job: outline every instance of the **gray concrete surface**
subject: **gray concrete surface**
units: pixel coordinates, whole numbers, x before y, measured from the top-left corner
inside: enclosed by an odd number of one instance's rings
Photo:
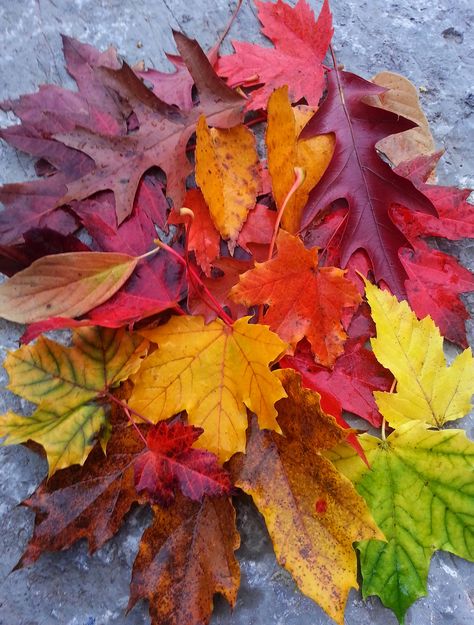
[[[474,38],[473,34],[474,10],[470,0],[331,0],[336,29],[334,43],[339,62],[367,78],[384,68],[403,73],[423,89],[422,98],[438,145],[447,151],[440,169],[440,182],[468,186],[474,185]],[[0,453],[0,625],[136,625],[149,623],[146,604],[140,604],[125,618],[130,570],[142,530],[150,517],[145,510],[132,514],[120,533],[92,558],[87,555],[85,544],[78,544],[68,552],[43,556],[32,568],[9,573],[19,558],[32,530],[32,514],[16,505],[35,488],[45,474],[45,463],[27,450],[19,447],[1,449]],[[72,84],[62,65],[60,37],[61,31],[104,49],[112,42],[131,63],[143,58],[149,67],[169,68],[162,52],[174,50],[169,26],[198,38],[203,47],[210,47],[229,18],[231,8],[225,0],[198,0],[194,5],[184,0],[0,0],[0,98],[12,97],[35,90],[40,83]],[[289,576],[277,566],[263,522],[247,500],[239,504],[239,524],[244,544],[239,553],[244,578],[234,614],[219,599],[212,625],[329,625],[330,621],[319,607],[298,592]],[[408,612],[407,625],[467,625],[474,622],[474,566],[448,554],[437,554],[432,563],[429,582],[429,597],[422,599]],[[346,620],[349,625],[394,625],[397,621],[375,598],[364,603],[355,590],[350,597]],[[0,144],[0,182],[8,182],[33,177],[32,160]],[[254,7],[246,0],[230,36],[261,42]],[[0,321],[0,356],[17,344],[20,328]],[[473,242],[464,242],[451,247],[464,263],[473,268]],[[19,401],[6,392],[0,394],[0,409],[21,408]],[[469,337],[473,343],[474,323],[468,323]],[[473,311],[474,296],[465,297]],[[4,124],[14,121],[4,115],[0,120]],[[223,49],[231,50],[228,41]],[[319,8],[319,0],[311,1]]]

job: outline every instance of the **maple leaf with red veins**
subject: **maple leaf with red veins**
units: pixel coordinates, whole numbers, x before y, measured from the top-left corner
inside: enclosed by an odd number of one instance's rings
[[[449,340],[465,348],[469,346],[466,337],[465,321],[469,318],[469,313],[458,295],[474,290],[474,275],[467,269],[461,266],[454,257],[439,251],[432,249],[419,240],[414,250],[405,247],[400,250],[400,259],[408,275],[405,284],[409,303],[420,320],[428,315],[434,320],[443,335]]]
[[[404,286],[405,272],[398,258],[398,249],[409,242],[395,225],[390,215],[391,205],[397,203],[430,215],[436,215],[433,205],[411,182],[396,174],[378,155],[375,146],[381,138],[413,128],[414,123],[404,118],[379,108],[363,103],[364,96],[381,94],[383,89],[349,72],[334,70],[328,74],[328,95],[316,113],[302,132],[301,137],[305,139],[321,134],[335,133],[336,140],[333,158],[320,181],[310,194],[302,219],[302,230],[308,227],[314,218],[336,200],[345,199],[350,206],[340,243],[340,266],[346,267],[351,256],[359,249],[365,250],[371,262],[376,282],[383,280],[396,295],[403,296],[405,292]]]
[[[275,88],[288,84],[290,100],[295,103],[305,97],[308,104],[317,106],[324,88],[324,68],[322,64],[333,34],[332,19],[328,0],[324,0],[319,17],[316,21],[312,10],[305,0],[300,0],[294,8],[279,0],[275,3],[269,2],[257,2],[258,16],[263,26],[262,33],[274,43],[275,48],[268,48],[249,43],[232,41],[236,54],[222,57],[217,64],[217,72],[228,79],[228,84],[232,86],[248,86],[261,85],[249,94],[248,109],[266,109],[268,99]]]
[[[135,459],[135,482],[137,492],[146,491],[152,500],[168,506],[174,499],[177,487],[187,497],[194,501],[202,501],[204,496],[221,496],[230,492],[231,484],[229,475],[219,464],[216,456],[207,451],[190,447],[203,432],[202,428],[186,425],[179,422],[170,425],[163,421],[150,428],[147,437],[147,450]]]
[[[343,350],[343,345],[347,336],[341,324],[341,315],[345,309],[356,307],[362,300],[354,284],[345,278],[343,270],[333,267],[318,268],[318,249],[307,250],[299,238],[280,229],[277,240],[278,253],[276,257],[263,263],[257,263],[255,267],[241,276],[239,284],[232,288],[231,297],[236,301],[247,305],[268,304],[269,307],[262,320],[285,341],[294,344],[306,336],[310,342],[316,361],[331,367],[336,358]]]

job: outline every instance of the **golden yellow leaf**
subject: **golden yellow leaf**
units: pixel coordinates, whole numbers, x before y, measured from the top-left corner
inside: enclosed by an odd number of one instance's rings
[[[304,181],[291,198],[283,214],[282,223],[283,228],[293,234],[299,230],[302,211],[307,201],[309,193],[320,180],[331,160],[334,149],[334,138],[332,134],[318,136],[308,139],[298,141],[298,136],[315,111],[309,107],[292,107],[288,97],[288,87],[284,86],[274,91],[268,102],[268,123],[266,135],[268,166],[272,181],[273,194],[278,208],[282,205],[295,180],[294,167],[304,168],[306,176]]]
[[[73,335],[73,347],[67,347],[43,337],[33,345],[24,346],[8,355],[4,365],[10,376],[8,389],[39,406],[31,417],[22,417],[10,411],[0,417],[0,436],[8,436],[4,444],[15,444],[29,440],[34,440],[43,446],[47,455],[50,475],[59,469],[75,464],[83,464],[98,437],[105,446],[109,432],[106,407],[100,398],[104,393],[137,371],[148,347],[148,341],[123,329],[115,330],[93,327],[77,329]]]
[[[399,302],[392,294],[366,282],[366,294],[376,326],[377,336],[371,340],[373,351],[378,361],[392,372],[397,382],[396,393],[391,393],[376,391],[374,395],[380,411],[385,417],[392,427],[397,427],[411,420],[418,420],[428,424],[440,427],[449,421],[461,418],[471,410],[471,398],[474,392],[474,361],[470,348],[458,355],[448,368],[443,350],[443,339],[437,327],[429,316],[419,321],[405,301]]]
[[[279,430],[274,403],[286,395],[277,377],[269,370],[268,365],[277,359],[288,346],[265,326],[248,323],[249,317],[238,319],[231,328],[218,319],[206,325],[202,317],[182,316],[173,318],[166,324],[154,329],[143,331],[142,335],[158,345],[158,349],[145,359],[134,380],[135,386],[129,402],[131,407],[154,422],[166,419],[183,410],[187,411],[189,423],[203,428],[204,432],[196,444],[217,454],[223,462],[235,453],[245,449],[245,432],[247,425],[247,407],[257,414],[261,427]]]
[[[223,238],[235,243],[250,209],[254,208],[260,185],[258,169],[258,158],[254,136],[251,131],[242,125],[227,129],[209,128],[203,115],[197,124],[196,159],[196,180],[204,196],[214,223]]]
[[[416,87],[404,76],[388,71],[382,71],[372,78],[372,82],[389,90],[378,96],[371,96],[367,98],[368,103],[403,116],[415,122],[418,127],[387,137],[377,143],[377,148],[386,155],[395,166],[404,161],[411,160],[418,156],[432,154],[437,150],[430,130],[428,121],[421,107]]]
[[[334,419],[324,414],[319,407],[319,395],[302,387],[298,376],[293,372],[285,370],[279,374],[289,398],[277,402],[278,420],[285,435],[260,430],[254,420],[249,430],[246,455],[240,454],[231,461],[231,469],[236,485],[250,495],[264,518],[273,543],[277,559],[293,576],[301,591],[313,599],[340,625],[344,623],[344,610],[350,588],[357,588],[357,561],[352,542],[372,538],[383,539],[362,497],[358,495],[350,481],[337,471],[328,459],[317,453],[344,440],[348,432],[339,427]],[[305,415],[300,424],[294,415]]]
[[[138,258],[126,254],[97,252],[73,252],[42,257],[34,262],[27,268],[17,273],[0,287],[0,317],[20,323],[31,323],[58,316],[69,317],[78,317],[107,300],[124,284],[135,268]]]

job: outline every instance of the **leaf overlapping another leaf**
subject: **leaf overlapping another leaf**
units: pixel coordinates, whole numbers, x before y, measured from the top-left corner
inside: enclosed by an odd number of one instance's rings
[[[142,337],[127,333],[124,329],[110,330],[93,327],[75,329],[72,347],[66,347],[42,336],[33,346],[24,346],[8,355],[4,365],[10,377],[8,389],[39,406],[31,418],[22,417],[10,411],[0,418],[0,436],[6,436],[6,445],[33,440],[43,445],[47,453],[50,475],[59,469],[78,463],[82,465],[99,437],[105,449],[110,432],[105,406],[101,399],[103,394],[137,371],[148,348],[148,342]]]

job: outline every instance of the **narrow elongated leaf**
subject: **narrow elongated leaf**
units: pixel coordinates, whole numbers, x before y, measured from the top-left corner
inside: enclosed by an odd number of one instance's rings
[[[93,252],[73,252],[42,257],[0,286],[0,317],[20,323],[30,323],[44,320],[50,317],[78,317],[107,300],[125,283],[136,267],[138,258],[124,254]]]

